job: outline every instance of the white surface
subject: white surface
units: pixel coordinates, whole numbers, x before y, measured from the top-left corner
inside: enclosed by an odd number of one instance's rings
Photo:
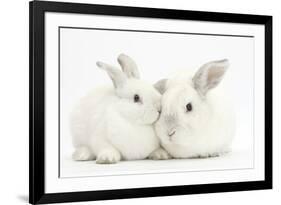
[[[66,158],[62,161],[62,166],[65,169],[63,178],[80,177],[94,177],[103,176],[135,174],[140,174],[138,173],[147,174],[167,173],[178,172],[203,172],[207,173],[209,171],[229,171],[235,169],[253,169],[252,158],[247,156],[252,156],[251,152],[249,153],[243,149],[238,151],[234,152],[218,157],[194,159],[181,159],[159,160],[146,160],[126,161],[122,161],[116,164],[106,165],[96,164],[95,161],[85,161],[81,162],[73,161],[70,157]]]
[[[144,187],[166,186],[190,184],[248,181],[263,180],[264,174],[263,135],[257,134],[253,137],[253,133],[264,133],[263,126],[264,102],[263,93],[259,91],[264,89],[263,78],[264,66],[264,33],[263,26],[255,25],[217,23],[150,19],[145,19],[145,25],[143,19],[135,18],[114,17],[89,15],[62,14],[48,13],[46,17],[46,70],[46,142],[46,192],[51,193],[57,192],[97,190]],[[255,36],[255,43],[253,47],[253,40],[243,38],[175,35],[109,32],[77,31],[64,30],[60,33],[63,37],[61,47],[64,52],[61,53],[62,60],[61,101],[62,105],[61,114],[61,143],[62,157],[69,157],[72,151],[68,124],[70,112],[73,106],[86,91],[99,84],[106,82],[110,83],[106,75],[98,69],[93,69],[100,53],[108,58],[107,62],[115,62],[110,58],[116,58],[122,49],[129,51],[137,56],[137,60],[144,78],[152,82],[165,75],[164,71],[168,73],[177,71],[179,67],[195,69],[201,65],[196,62],[206,63],[208,57],[217,58],[225,58],[226,54],[230,58],[232,67],[227,74],[222,86],[231,93],[229,97],[233,97],[237,110],[237,130],[235,152],[241,149],[246,149],[248,153],[254,153],[254,161],[249,160],[246,167],[254,167],[250,170],[238,169],[225,172],[221,172],[219,168],[205,165],[205,170],[217,168],[219,172],[189,172],[187,166],[168,174],[166,169],[161,170],[162,175],[158,174],[147,174],[143,175],[141,169],[133,173],[138,175],[126,175],[122,173],[116,173],[109,168],[107,172],[111,172],[111,177],[81,178],[76,177],[65,180],[58,178],[58,150],[53,148],[58,147],[58,81],[58,29],[60,25],[71,26],[147,30],[174,31],[198,33],[211,33],[216,32],[222,34],[251,35]],[[239,156],[226,165],[236,165],[240,168]],[[253,123],[253,97],[255,97],[255,120]],[[148,44],[152,47],[151,51],[143,52]],[[181,167],[175,161],[171,170]],[[152,167],[146,166],[145,172],[151,172]],[[62,166],[62,177],[65,171],[70,172]],[[96,35],[102,38],[101,42],[97,41]],[[248,154],[245,158],[253,158],[252,154]],[[161,46],[166,46],[170,49],[163,50]],[[253,73],[253,63],[256,67]],[[125,170],[129,163],[124,165]],[[92,177],[98,174],[93,172]],[[165,55],[165,61],[161,57]]]
[[[26,204],[28,197],[28,6],[27,1],[17,0],[19,1],[6,1],[1,3],[2,12],[0,13],[2,29],[0,35],[0,53],[2,57],[0,63],[1,68],[0,73],[1,104],[0,108],[1,118],[1,127],[0,131],[1,141],[0,159],[1,161],[0,190],[1,196],[0,200],[1,204]],[[218,0],[208,1],[196,0],[187,2],[184,0],[176,0],[172,1],[166,0],[159,1],[105,0],[100,1],[84,0],[84,2],[138,6],[201,10],[228,12],[264,14],[274,15],[274,97],[274,157],[274,190],[261,191],[241,192],[180,196],[137,199],[77,203],[67,203],[70,204],[93,204],[97,205],[106,204],[120,205],[141,204],[199,204],[234,205],[247,203],[258,204],[278,203],[281,199],[280,192],[281,185],[280,172],[280,158],[281,154],[280,149],[280,123],[281,109],[280,111],[281,98],[280,91],[281,83],[280,79],[281,75],[280,71],[281,63],[279,56],[281,52],[281,43],[280,39],[281,33],[281,15],[279,2],[271,0],[265,1],[252,1],[234,0],[228,1]]]

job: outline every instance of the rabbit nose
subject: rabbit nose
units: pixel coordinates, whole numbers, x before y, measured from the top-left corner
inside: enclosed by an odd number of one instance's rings
[[[168,132],[168,136],[171,137],[177,132],[175,130],[171,130],[173,131]]]

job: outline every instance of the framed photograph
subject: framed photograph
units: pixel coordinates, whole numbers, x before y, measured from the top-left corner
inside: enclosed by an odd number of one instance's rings
[[[207,12],[85,4],[32,1],[30,7],[30,203],[35,204],[114,199],[206,193],[264,189],[272,188],[272,16]]]

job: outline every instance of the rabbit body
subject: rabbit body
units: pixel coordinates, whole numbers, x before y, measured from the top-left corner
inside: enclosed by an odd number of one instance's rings
[[[152,125],[140,125],[134,124],[119,114],[119,109],[124,109],[119,105],[120,100],[116,95],[114,89],[110,87],[102,87],[95,90],[81,100],[79,104],[73,112],[71,123],[73,138],[73,143],[76,148],[87,146],[92,152],[93,156],[97,156],[104,149],[111,146],[117,149],[120,153],[123,159],[127,160],[142,159],[148,157],[150,153],[159,147],[159,141],[155,134]]]
[[[155,159],[159,159],[166,156],[160,155],[163,151],[160,147],[159,140],[156,135],[154,130],[153,125],[160,115],[160,105],[161,95],[152,85],[139,79],[139,74],[136,65],[132,59],[122,53],[117,59],[122,68],[122,71],[115,67],[101,62],[97,63],[98,67],[106,71],[113,82],[113,86],[106,86],[97,88],[80,100],[78,104],[75,108],[71,116],[71,130],[75,151],[73,154],[73,160],[91,160],[96,159],[96,163],[115,163],[121,160],[131,160],[144,159],[148,157]]]
[[[182,73],[166,81],[161,81],[166,85],[160,85],[164,89],[162,99],[162,112],[160,118],[156,124],[156,132],[160,140],[162,145],[173,158],[183,158],[206,157],[217,156],[223,153],[230,151],[233,138],[235,134],[235,116],[231,101],[226,96],[223,90],[219,88],[215,88],[222,78],[229,62],[223,61],[217,61],[206,64],[193,76],[188,72]]]

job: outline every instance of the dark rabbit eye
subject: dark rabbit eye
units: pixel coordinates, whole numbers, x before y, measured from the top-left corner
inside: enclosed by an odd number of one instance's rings
[[[192,104],[190,103],[189,102],[186,106],[186,111],[188,112],[192,111]]]
[[[134,97],[134,102],[139,102],[140,100],[140,99],[139,95],[135,94]]]

